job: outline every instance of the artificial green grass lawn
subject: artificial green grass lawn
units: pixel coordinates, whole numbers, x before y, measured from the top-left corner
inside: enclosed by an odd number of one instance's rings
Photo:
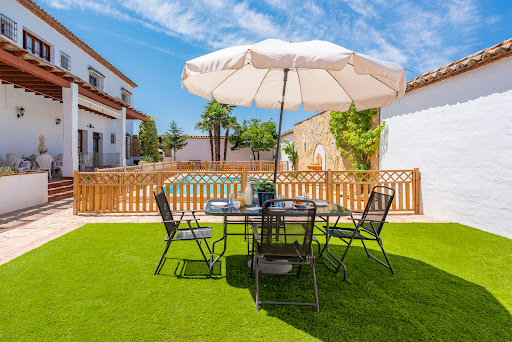
[[[242,237],[229,236],[226,257],[222,258],[215,279],[206,279],[207,269],[194,242],[179,242],[172,245],[167,260],[158,276],[152,275],[164,247],[164,227],[159,224],[89,224],[0,266],[0,341],[77,340],[177,340],[228,341],[235,340],[296,341],[383,340],[512,341],[512,240],[456,224],[411,224],[387,224],[383,231],[384,244],[397,274],[393,276],[386,268],[367,258],[360,243],[356,243],[347,256],[349,282],[344,282],[342,274],[334,274],[332,267],[322,258],[316,258],[320,305],[320,314],[311,307],[277,306],[263,305],[261,312],[256,312],[254,299],[255,285],[247,267],[246,245]],[[261,300],[313,301],[311,270],[303,268],[302,278],[261,276]],[[336,242],[332,249],[339,256],[342,252],[342,243]],[[216,224],[214,232],[218,238],[222,232],[221,224]],[[382,256],[376,249],[373,255]]]

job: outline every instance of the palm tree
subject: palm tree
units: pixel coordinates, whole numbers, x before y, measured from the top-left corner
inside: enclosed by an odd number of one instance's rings
[[[213,162],[214,158],[214,150],[213,141],[212,126],[209,117],[205,114],[201,114],[202,121],[197,122],[195,126],[195,129],[200,130],[204,132],[208,131],[211,151],[211,159]]]
[[[196,128],[201,130],[204,132],[208,130],[210,138],[210,144],[212,155],[212,160],[219,161],[221,160],[220,141],[221,133],[221,129],[225,123],[229,122],[231,117],[230,114],[235,107],[235,106],[218,103],[215,99],[209,102],[208,102],[202,115],[202,120],[196,124]]]
[[[238,125],[236,118],[237,117],[231,116],[228,114],[224,119],[222,123],[222,128],[226,129],[225,134],[224,152],[224,156],[223,160],[226,161],[227,153],[227,149],[229,137],[229,131],[231,128],[235,129]]]

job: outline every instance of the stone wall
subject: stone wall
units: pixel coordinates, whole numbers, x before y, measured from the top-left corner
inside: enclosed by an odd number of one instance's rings
[[[293,139],[298,157],[296,168],[299,170],[307,170],[307,166],[315,162],[315,150],[318,144],[322,144],[325,151],[325,169],[340,170],[347,170],[352,168],[347,158],[342,156],[340,150],[336,147],[334,137],[330,131],[329,125],[330,117],[330,112],[322,112],[294,125],[293,132]],[[372,169],[378,169],[378,154],[372,158]],[[379,113],[372,120],[372,127],[376,127],[379,123]]]

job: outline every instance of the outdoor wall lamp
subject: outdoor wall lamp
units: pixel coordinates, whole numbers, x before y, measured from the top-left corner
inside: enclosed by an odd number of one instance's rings
[[[93,128],[95,127],[90,123],[90,124],[85,127],[87,127],[92,129]]]
[[[56,119],[56,123],[58,126],[61,122],[61,119],[59,118]]]
[[[22,106],[20,109],[19,107],[19,113],[17,115],[18,118],[22,117],[23,115],[24,117],[25,110]]]

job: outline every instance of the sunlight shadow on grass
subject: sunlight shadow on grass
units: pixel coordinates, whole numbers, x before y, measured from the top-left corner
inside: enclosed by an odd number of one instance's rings
[[[262,306],[268,315],[276,317],[295,327],[323,340],[335,340],[334,336],[341,336],[345,339],[385,339],[402,340],[419,339],[431,340],[433,336],[441,337],[445,340],[512,340],[512,317],[506,308],[485,288],[439,269],[421,261],[398,255],[388,255],[397,274],[393,276],[390,271],[365,255],[364,248],[354,246],[346,260],[350,280],[344,283],[342,274],[335,274],[332,267],[322,258],[318,258],[316,267],[320,306],[320,314],[316,314],[312,308],[269,305]],[[314,302],[312,274],[308,267],[304,267],[300,278],[268,276],[260,276],[260,300]],[[250,278],[246,255],[233,255],[226,257],[227,281],[230,286],[249,289],[254,299],[255,291],[254,278]],[[344,251],[344,246],[333,246],[332,251],[339,255]]]
[[[166,258],[160,270],[159,275],[180,278],[204,278],[208,277],[209,273],[209,269],[204,260],[176,259],[178,258]],[[220,277],[222,274],[222,259],[214,265],[213,274],[214,277]]]

